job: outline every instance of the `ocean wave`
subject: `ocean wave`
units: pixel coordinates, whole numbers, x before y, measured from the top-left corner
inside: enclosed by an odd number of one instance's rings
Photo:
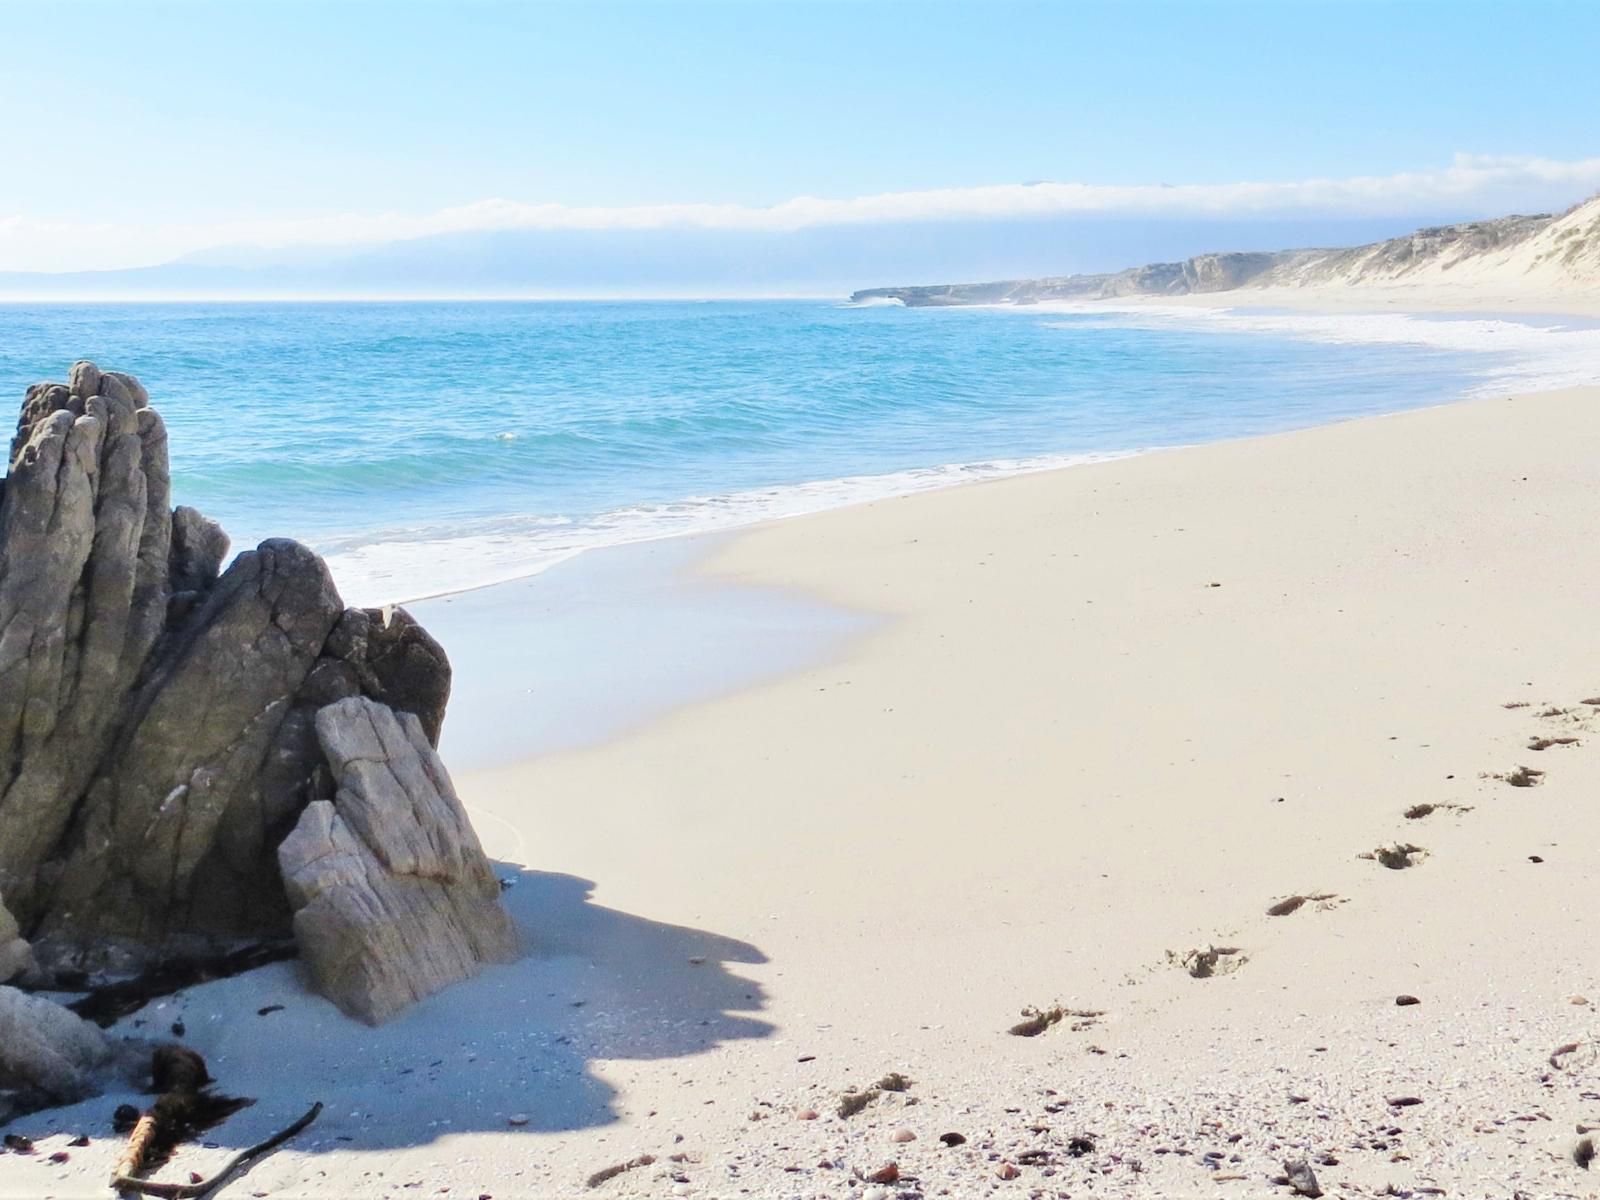
[[[836,307],[846,309],[897,307],[901,308],[905,307],[904,301],[897,297],[869,297],[859,301],[851,301],[838,304]]]
[[[443,534],[425,527],[395,531],[323,547],[341,588],[358,603],[394,602],[532,576],[587,550],[684,535],[715,532],[885,498],[971,482],[1129,456],[1138,450],[1005,458],[693,496],[667,503],[626,505],[584,518],[539,516],[496,518]],[[1058,314],[1071,320],[1043,321],[1044,326],[1082,330],[1086,318],[1099,327],[1250,334],[1338,345],[1416,347],[1476,360],[1465,395],[1600,383],[1600,326],[1578,321],[1536,323],[1494,316],[1435,317],[1409,314],[1313,313],[1094,304],[1034,308],[1035,315]],[[894,306],[898,300],[876,298],[849,307]]]
[[[1312,313],[1154,305],[1133,307],[1054,305],[1051,310],[1075,317],[1094,316],[1099,325],[1132,329],[1185,327],[1206,332],[1268,335],[1329,344],[1412,346],[1480,358],[1479,379],[1465,391],[1468,396],[1496,394],[1509,390],[1531,391],[1600,384],[1600,326],[1580,319],[1533,321],[1496,316],[1436,315],[1397,313]],[[1044,322],[1051,327],[1078,328],[1077,322]]]
[[[360,605],[402,603],[536,575],[585,551],[680,536],[718,532],[878,500],[975,482],[1129,457],[1142,451],[1126,451],[1047,455],[938,466],[877,475],[856,476],[695,497],[667,503],[624,506],[586,519],[554,517],[509,518],[483,523],[467,532],[444,535],[424,529],[396,532],[367,541],[319,544],[345,600]]]
[[[813,301],[776,304],[335,305],[208,309],[204,356],[197,356],[183,306],[51,309],[12,323],[0,352],[0,374],[24,386],[51,366],[62,344],[81,342],[134,351],[172,434],[174,492],[227,527],[241,548],[270,535],[294,536],[326,554],[351,600],[384,602],[524,576],[591,548],[742,525],[980,478],[1107,457],[1124,448],[1200,443],[1439,403],[1522,370],[1520,388],[1560,377],[1550,364],[1565,355],[1567,376],[1587,381],[1600,357],[1547,331],[1306,315],[1014,308],[1004,314],[916,310],[893,320]],[[1517,352],[1484,356],[1482,343],[1498,343]]]

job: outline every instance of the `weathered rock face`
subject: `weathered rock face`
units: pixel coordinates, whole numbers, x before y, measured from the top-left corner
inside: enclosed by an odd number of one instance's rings
[[[0,1093],[20,1093],[27,1107],[45,1103],[69,1103],[95,1094],[95,1075],[114,1060],[114,1046],[100,1029],[59,1005],[8,987],[0,987]]]
[[[358,691],[392,707],[418,716],[430,744],[438,745],[452,678],[443,648],[404,610],[347,609],[327,641],[326,651],[354,672],[353,695]]]
[[[266,902],[271,896],[230,895],[227,886],[198,890],[193,886],[198,867],[222,843],[243,840],[269,863],[272,849],[263,839],[292,798],[262,795],[268,750],[343,608],[325,566],[311,551],[291,541],[269,541],[239,557],[161,649],[146,679],[128,696],[124,719],[101,771],[86,791],[58,859],[59,876],[40,932],[63,929],[158,943],[171,928],[258,932],[274,922],[254,919],[247,905]],[[236,868],[248,869],[249,853],[233,856]],[[218,920],[217,903],[231,919]],[[307,761],[303,780],[315,767]]]
[[[295,936],[316,988],[349,1014],[374,1025],[415,1001],[478,972],[482,965],[516,956],[517,932],[499,902],[500,889],[446,773],[415,714],[400,714],[365,697],[353,697],[320,709],[315,722],[317,736],[337,782],[335,799],[311,803],[277,851],[294,916]]]
[[[292,917],[278,865],[277,846],[313,801],[332,798],[334,778],[315,728],[319,708],[366,695],[416,717],[427,738],[436,741],[450,688],[445,653],[404,611],[346,610],[321,559],[298,543],[272,539],[221,570],[229,542],[220,527],[191,508],[170,509],[166,430],[136,379],[76,363],[66,384],[41,384],[28,389],[0,502],[0,893],[18,931],[47,962],[116,944],[148,956],[205,938],[288,934]],[[0,973],[10,941],[0,918]]]
[[[70,386],[38,384],[27,393],[0,511],[0,777],[6,781],[0,795],[0,892],[26,929],[40,909],[40,869],[64,834],[113,738],[129,691],[165,624],[170,530],[165,432],[159,417],[118,385],[113,396],[99,392],[106,377],[90,364],[76,365]]]

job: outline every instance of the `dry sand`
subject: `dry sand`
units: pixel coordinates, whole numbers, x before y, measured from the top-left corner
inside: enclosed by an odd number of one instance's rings
[[[141,1015],[146,1034],[179,1017],[227,1089],[261,1100],[166,1170],[182,1180],[325,1099],[324,1119],[227,1193],[282,1197],[757,1196],[1267,1196],[1286,1158],[1308,1158],[1328,1195],[1588,1196],[1600,1183],[1571,1158],[1583,1125],[1600,1122],[1594,930],[1599,860],[1600,703],[1600,390],[1481,401],[982,484],[771,524],[722,545],[705,569],[726,580],[794,588],[887,620],[822,665],[672,714],[609,744],[458,779],[490,852],[502,859],[534,954],[367,1032],[300,991],[288,966],[200,988]],[[0,1158],[0,1196],[96,1196],[111,1156],[110,1097],[27,1120],[41,1153]],[[1079,1009],[1035,1038],[1008,1034],[1027,1005]],[[910,1082],[841,1117],[840,1096],[894,1071]],[[1203,979],[1176,961],[1210,947],[1234,949]],[[1363,855],[1399,842],[1423,848],[1408,870]],[[57,1167],[42,1160],[80,1130],[98,1139]],[[645,1155],[654,1159],[587,1190],[590,1173]],[[1278,917],[1267,908],[1293,895],[1325,896]],[[1545,772],[1524,788],[1499,778],[1524,765]],[[860,1179],[895,1162],[895,1182]]]

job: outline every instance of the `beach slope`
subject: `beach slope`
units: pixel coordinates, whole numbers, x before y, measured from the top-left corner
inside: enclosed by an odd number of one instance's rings
[[[1185,1194],[1232,1173],[1252,1195],[1286,1157],[1329,1157],[1324,1183],[1446,1187],[1452,1195],[1578,1187],[1575,1126],[1600,1114],[1563,1044],[1592,1063],[1592,1001],[1600,998],[1588,953],[1596,875],[1600,596],[1599,392],[1494,399],[971,486],[768,525],[737,540],[709,566],[721,578],[798,589],[888,620],[833,662],[663,720],[622,742],[467,780],[475,804],[524,830],[533,862],[596,880],[607,905],[728,935],[759,948],[767,963],[740,971],[761,986],[772,1037],[735,1042],[698,1061],[608,1066],[626,1102],[628,1146],[661,1154],[680,1131],[704,1161],[686,1175],[712,1192],[754,1178],[756,1193],[836,1187],[822,1161],[870,1169],[891,1158],[932,1192],[952,1174],[987,1183],[1028,1148],[1059,1165],[1053,1187],[1091,1171],[1118,1194]],[[831,1115],[839,1094],[897,1069],[915,1080],[913,1108],[889,1095],[851,1119]],[[1066,1020],[1035,1039],[1007,1035],[1023,1007],[1060,1005],[1104,1015]],[[1078,1160],[1063,1149],[1078,1134],[1101,1149]],[[946,1151],[937,1136],[953,1130],[969,1144]]]

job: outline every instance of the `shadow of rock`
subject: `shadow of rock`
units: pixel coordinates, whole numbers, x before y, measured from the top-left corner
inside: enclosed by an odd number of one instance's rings
[[[758,964],[767,960],[754,946],[711,933],[654,921],[592,903],[590,881],[496,864],[497,874],[510,884],[504,900],[529,944],[526,957],[432,996],[378,1029],[362,1026],[301,986],[295,963],[283,963],[197,987],[158,1002],[113,1028],[116,1034],[170,1039],[173,1022],[183,1022],[184,1042],[204,1054],[222,1091],[259,1100],[207,1136],[226,1148],[252,1144],[321,1099],[328,1107],[316,1126],[294,1144],[298,1150],[384,1149],[425,1144],[445,1135],[474,1131],[573,1131],[616,1121],[615,1090],[592,1070],[596,1061],[657,1059],[697,1055],[729,1041],[769,1036],[774,1027],[756,1017],[766,1001],[760,986],[735,974],[729,964]],[[40,1139],[57,1130],[85,1134],[114,1146],[109,1120],[119,1102],[142,1103],[138,1096],[111,1093],[79,1105],[39,1113],[15,1123],[15,1131]]]

